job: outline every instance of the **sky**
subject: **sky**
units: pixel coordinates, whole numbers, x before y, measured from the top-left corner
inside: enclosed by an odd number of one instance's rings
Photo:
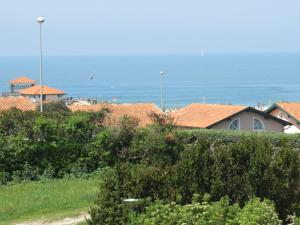
[[[0,0],[0,56],[15,56],[38,55],[39,31],[36,16],[44,16],[46,21],[43,26],[44,51],[46,55],[76,55],[139,54],[200,54],[203,50],[206,54],[212,52],[225,53],[262,52],[300,52],[300,0],[146,0],[20,0]]]

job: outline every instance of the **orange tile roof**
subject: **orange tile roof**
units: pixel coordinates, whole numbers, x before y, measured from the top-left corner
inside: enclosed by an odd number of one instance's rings
[[[16,108],[21,110],[24,111],[35,110],[36,108],[36,104],[31,101],[28,98],[20,96],[18,97],[0,97],[0,111],[8,110],[12,108]]]
[[[297,120],[300,121],[300,102],[280,102],[275,104],[279,106],[279,107],[285,111]]]
[[[170,116],[174,118],[174,123],[176,126],[196,128],[206,128],[214,124],[235,114],[249,107],[244,106],[230,105],[208,104],[191,104],[181,109],[170,112]]]
[[[20,94],[27,95],[40,95],[40,86],[32,86],[32,87],[24,89],[20,91]],[[57,89],[46,86],[43,86],[43,94],[46,95],[55,95],[62,94],[62,95],[66,93],[62,91]]]
[[[35,81],[27,77],[20,77],[13,80],[10,80],[9,83],[12,84],[16,84],[20,83],[25,84],[23,83],[35,84]]]
[[[99,111],[102,109],[107,109],[111,112],[110,113],[106,122],[111,125],[115,125],[119,124],[121,118],[125,116],[127,116],[138,120],[140,126],[143,127],[147,126],[153,123],[153,119],[151,115],[154,114],[161,115],[162,111],[154,104],[148,103],[124,104],[116,104],[102,103],[104,104],[88,105],[72,105],[68,107],[74,112],[75,111]]]

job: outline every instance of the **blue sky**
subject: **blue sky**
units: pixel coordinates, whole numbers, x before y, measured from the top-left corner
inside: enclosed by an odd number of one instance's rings
[[[15,55],[38,55],[38,26],[35,21],[37,16],[43,15],[46,19],[44,26],[45,54],[50,55],[85,55],[94,54],[98,55],[113,54],[174,54],[181,53],[185,54],[207,52],[289,52],[300,51],[300,0],[181,0],[46,0],[6,0],[2,0],[0,10],[0,56]]]

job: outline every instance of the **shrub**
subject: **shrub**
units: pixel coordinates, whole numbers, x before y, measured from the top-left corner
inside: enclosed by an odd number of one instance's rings
[[[194,203],[186,205],[179,205],[173,202],[168,204],[163,204],[162,202],[158,201],[147,207],[144,213],[140,214],[136,214],[132,213],[128,225],[166,225],[164,224],[181,225],[185,224],[194,225],[202,224],[209,225],[280,225],[281,221],[279,220],[273,205],[268,201],[266,200],[262,202],[258,199],[254,198],[247,202],[244,208],[241,209],[238,205],[229,205],[229,202],[227,198],[223,198],[217,202],[210,202]]]
[[[12,179],[17,180],[30,179],[39,179],[40,176],[53,178],[60,177],[67,173],[89,172],[96,170],[98,166],[90,168],[88,163],[89,159],[88,145],[95,135],[103,129],[102,122],[105,116],[105,111],[93,112],[64,113],[56,111],[47,111],[42,115],[34,111],[23,112],[13,108],[12,110],[0,112],[0,167],[2,184],[11,181]],[[32,168],[34,168],[34,176],[29,175]],[[51,171],[47,171],[50,164],[52,166]],[[26,168],[26,163],[31,166]]]
[[[122,225],[127,221],[126,216],[128,213],[123,203],[124,195],[122,190],[120,187],[120,180],[115,170],[109,169],[104,170],[100,179],[101,180],[100,187],[94,206],[92,206],[89,212],[92,219],[87,221],[90,225],[98,224],[113,225]]]
[[[118,126],[108,127],[104,125],[106,111],[92,112],[61,112],[49,110],[42,115],[37,112],[23,112],[14,108],[13,110],[0,112],[0,182],[4,184],[12,180],[51,178],[57,178],[70,175],[81,176],[107,166],[115,167],[116,176],[112,177],[118,185],[109,193],[110,189],[102,189],[110,186],[104,183],[101,190],[103,196],[95,203],[104,211],[100,213],[94,208],[94,219],[98,221],[97,214],[109,215],[115,211],[105,211],[108,207],[102,206],[102,201],[107,202],[110,195],[115,196],[142,198],[150,198],[152,202],[158,199],[168,203],[175,201],[181,204],[191,204],[194,192],[202,195],[209,193],[213,201],[218,201],[224,196],[228,196],[230,204],[238,203],[242,208],[251,196],[270,199],[274,202],[281,219],[285,219],[287,215],[291,215],[295,212],[300,201],[300,136],[270,133],[235,132],[214,130],[175,130],[166,118],[156,118],[157,122],[153,126],[145,128],[138,128],[136,121],[128,117],[124,117]],[[110,183],[109,176],[104,181]]]
[[[57,101],[47,102],[43,104],[43,112],[46,113],[59,113],[57,114],[65,113],[69,113],[70,111],[70,110],[66,105],[66,104],[62,99],[61,101]],[[39,110],[40,106],[41,105],[38,105],[37,110]]]
[[[144,199],[149,197],[153,200],[161,200],[167,202],[177,201],[183,204],[191,204],[194,193],[204,194],[209,193],[214,201],[218,201],[224,196],[228,196],[231,204],[236,203],[243,207],[251,196],[257,196],[261,198],[268,198],[275,202],[278,211],[281,219],[284,220],[288,215],[293,213],[299,200],[300,159],[298,150],[281,143],[281,146],[274,147],[270,139],[267,139],[263,136],[250,136],[241,137],[233,143],[221,143],[207,139],[202,139],[189,144],[185,144],[183,149],[180,149],[178,157],[174,162],[165,160],[163,150],[149,151],[151,149],[155,149],[155,142],[160,146],[167,146],[162,137],[154,140],[152,145],[143,140],[138,147],[148,151],[144,158],[138,162],[122,164],[118,163],[115,169],[119,176],[115,177],[119,182],[118,187],[124,196]],[[102,205],[101,200],[95,204]]]
[[[235,218],[229,222],[229,224],[236,225],[251,225],[277,225],[281,224],[281,222],[278,218],[274,205],[268,200],[264,200],[262,203],[259,199],[255,198],[254,198],[247,202],[244,208],[238,212]]]

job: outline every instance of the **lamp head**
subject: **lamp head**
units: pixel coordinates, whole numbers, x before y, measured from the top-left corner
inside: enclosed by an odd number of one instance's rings
[[[165,75],[165,72],[163,71],[160,72],[161,75]]]
[[[37,21],[38,23],[42,23],[46,21],[45,20],[43,17],[37,17]]]

